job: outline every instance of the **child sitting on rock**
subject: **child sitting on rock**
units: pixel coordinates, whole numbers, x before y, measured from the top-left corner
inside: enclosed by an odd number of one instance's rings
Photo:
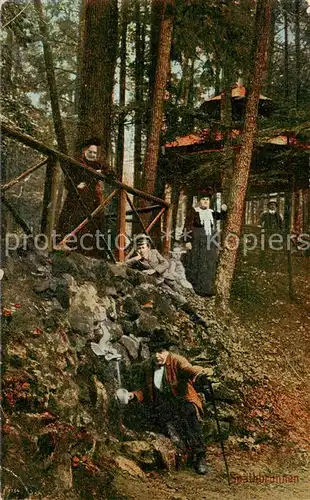
[[[186,252],[179,243],[175,243],[172,251],[170,251],[171,256],[168,261],[169,262],[169,266],[168,270],[175,280],[177,284],[184,288],[190,290],[194,290],[191,284],[186,278],[185,269],[181,260],[183,254],[187,253]]]

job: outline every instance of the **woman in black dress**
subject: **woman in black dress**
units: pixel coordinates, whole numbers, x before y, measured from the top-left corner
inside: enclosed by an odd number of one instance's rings
[[[65,179],[65,187],[67,191],[67,195],[58,221],[57,232],[63,238],[72,231],[103,202],[104,198],[100,182],[88,171],[77,167],[71,166],[69,171],[71,180],[67,176]],[[105,213],[101,212],[93,219],[93,223],[89,222],[78,233],[74,242],[75,250],[86,255],[99,258],[102,258],[105,254],[98,244],[98,241],[102,246],[102,241],[97,239],[99,235],[105,234]],[[77,158],[79,162],[86,166],[90,167],[105,175],[108,181],[114,179],[114,174],[112,170],[99,162],[97,159],[100,142],[98,138],[90,138],[81,144],[82,155]]]
[[[200,192],[198,199],[198,205],[195,207],[191,207],[187,215],[183,232],[184,238],[188,252],[186,258],[186,274],[187,278],[193,286],[196,293],[201,296],[210,296],[214,295],[214,281],[216,269],[216,264],[218,252],[218,243],[219,239],[216,233],[216,220],[221,220],[225,218],[227,207],[223,204],[220,212],[215,211],[210,208],[211,202],[211,196],[206,192]]]

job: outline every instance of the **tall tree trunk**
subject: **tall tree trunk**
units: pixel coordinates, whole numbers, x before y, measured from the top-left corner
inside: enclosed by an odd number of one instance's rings
[[[301,189],[297,189],[294,193],[294,205],[295,209],[294,212],[294,232],[298,234],[299,236],[302,232],[303,234],[304,220],[303,222],[304,216],[303,206],[304,204],[304,191]]]
[[[13,54],[13,47],[14,41],[12,29],[8,29],[5,44],[5,49],[2,54],[4,60],[1,77],[2,89],[3,97],[7,98],[8,100],[14,98],[14,89],[12,81],[12,74],[14,57]],[[5,239],[4,235],[9,231],[12,220],[12,215],[7,209],[3,209],[3,204],[0,209],[1,215],[1,232],[2,236],[1,241],[1,262],[4,262],[6,256]],[[1,143],[1,159],[0,180],[1,184],[5,184],[7,181],[7,140],[3,136]],[[5,200],[5,193],[2,194]]]
[[[170,52],[171,48],[173,24],[174,6],[174,0],[164,0],[164,9],[161,23],[158,56],[157,60],[155,84],[154,89],[150,133],[149,135],[144,163],[144,190],[148,193],[154,193],[156,180],[158,155],[159,154],[160,136],[163,118],[163,109],[166,86],[166,82],[170,63]]]
[[[83,61],[82,65],[77,138],[77,144],[91,136],[97,136],[102,141],[101,152],[103,161],[108,161],[111,149],[112,108],[113,100],[114,76],[116,64],[118,32],[117,19],[118,15],[117,0],[87,0],[86,5],[84,38],[83,43]]]
[[[127,46],[127,37],[128,15],[128,0],[123,0],[122,5],[121,37],[120,58],[120,80],[119,85],[120,89],[119,102],[120,111],[119,113],[116,158],[116,172],[118,180],[122,180],[123,174],[124,152],[125,126],[125,112],[126,90],[126,68]]]
[[[223,76],[223,85],[224,89],[222,93],[220,104],[221,108],[221,124],[223,128],[224,138],[223,163],[222,172],[222,202],[227,202],[229,194],[233,169],[233,156],[231,132],[232,130],[232,112],[231,89],[231,82],[230,78],[231,74],[231,69],[229,66],[227,54],[226,53],[224,60],[224,66],[222,70]]]
[[[193,107],[194,103],[194,85],[195,65],[195,59],[196,58],[192,57],[190,63],[189,74],[188,89],[187,87],[186,101],[188,105],[188,106]]]
[[[176,235],[177,224],[177,220],[179,205],[181,186],[180,182],[179,181],[175,181],[175,182],[172,186],[171,198],[172,212],[172,218],[171,231],[173,235],[174,240],[176,240],[177,234]]]
[[[296,82],[296,95],[295,93],[296,106],[297,110],[299,108],[300,100],[300,96],[301,80],[300,76],[301,74],[300,55],[301,51],[300,36],[300,11],[301,9],[300,0],[295,0],[295,52],[296,70],[295,74]]]
[[[49,89],[55,135],[57,140],[58,149],[64,154],[68,153],[65,131],[61,115],[54,66],[53,54],[50,47],[49,40],[48,24],[45,17],[41,0],[34,0],[34,5],[38,15],[39,27],[42,40],[46,75]],[[60,205],[62,200],[63,186],[61,175],[57,175],[59,168],[55,161],[50,161],[46,168],[46,172],[41,227],[42,233],[47,231],[50,239],[51,233],[56,222],[56,215],[60,210]],[[51,251],[51,240],[49,239],[49,248]],[[49,219],[50,225],[46,224]]]
[[[216,58],[215,65],[214,84],[214,89],[215,95],[218,95],[220,92],[220,86],[221,82],[220,78],[221,68],[221,63]]]
[[[86,15],[86,10],[87,0],[81,0],[80,10],[79,25],[79,40],[77,52],[77,66],[75,86],[74,105],[75,110],[75,114],[78,114],[81,88],[81,77],[83,62],[83,53],[85,33]]]
[[[160,39],[160,33],[163,13],[165,9],[166,0],[152,0],[151,7],[151,24],[150,47],[150,61],[148,73],[149,85],[149,98],[150,108],[151,110],[155,85],[157,62],[157,58],[159,49]]]
[[[147,1],[143,2],[144,10],[140,0],[135,0],[134,10],[135,22],[135,58],[134,75],[135,97],[134,128],[134,186],[138,189],[142,189],[143,187],[142,145],[143,131],[143,120],[145,109],[144,83],[145,65],[145,49],[146,29],[148,9]],[[141,227],[138,221],[134,219],[132,229],[133,235],[141,231]],[[135,195],[134,200],[134,206],[139,207],[141,203],[141,199]]]
[[[144,98],[143,93],[144,65],[145,41],[145,21],[143,24],[141,17],[141,9],[140,0],[135,0],[135,69],[134,73],[135,83],[135,105],[134,128],[134,186],[139,189],[142,189],[142,130],[143,102]],[[138,199],[135,199],[135,204],[137,204]]]
[[[2,50],[3,60],[2,74],[1,75],[2,91],[4,95],[9,96],[12,91],[12,77],[13,59],[14,61],[13,52],[13,33],[11,29],[8,29],[5,43]]]
[[[50,47],[49,40],[48,24],[45,18],[41,0],[34,0],[34,5],[38,15],[40,34],[41,34],[44,54],[45,66],[47,80],[49,89],[52,112],[53,116],[54,128],[59,150],[66,154],[67,152],[67,147],[64,127],[61,116],[58,95],[54,66],[53,55]]]
[[[274,61],[273,61],[275,42],[275,34],[276,20],[276,16],[275,9],[273,9],[271,20],[270,38],[269,49],[268,62],[267,83],[267,89],[268,93],[272,93],[272,81],[273,75]]]
[[[301,69],[300,56],[301,52],[300,35],[300,18],[301,4],[300,0],[295,0],[295,63],[296,67],[295,76],[295,95],[296,109],[298,110],[300,106],[301,88]],[[296,199],[296,230],[299,234],[303,232],[303,226],[304,224],[303,217],[304,189],[300,189],[295,193]]]
[[[288,39],[288,20],[287,5],[285,1],[284,6],[284,10],[283,14],[284,18],[284,97],[287,102],[289,95],[289,55],[288,48],[289,44]]]
[[[182,123],[183,129],[188,131],[192,130],[194,125],[193,118],[189,111],[193,109],[193,100],[194,80],[195,62],[195,58],[186,56],[183,63],[182,73],[182,77],[180,87],[179,98],[181,101],[182,106],[186,106],[187,110],[182,119]]]
[[[240,151],[237,157],[232,179],[231,188],[229,199],[229,208],[226,226],[224,233],[224,246],[221,253],[216,282],[217,296],[217,301],[225,308],[228,304],[237,256],[238,246],[235,239],[233,237],[233,245],[230,236],[236,235],[239,239],[241,231],[246,193],[253,149],[255,137],[257,130],[257,118],[260,92],[263,82],[263,75],[266,67],[268,50],[268,42],[270,34],[270,25],[273,0],[258,0],[257,7],[255,25],[253,51],[253,69],[251,72],[250,88],[246,108],[245,120],[241,146]]]
[[[181,105],[185,104],[186,95],[186,91],[188,79],[189,67],[189,58],[186,54],[182,54],[181,71],[181,76],[182,74],[178,88],[177,97],[176,101],[180,103]]]

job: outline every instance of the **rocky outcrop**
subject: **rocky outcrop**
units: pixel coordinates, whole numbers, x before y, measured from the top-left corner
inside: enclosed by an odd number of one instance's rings
[[[52,256],[24,252],[22,257],[9,259],[4,277],[3,330],[3,424],[4,452],[3,463],[7,492],[16,488],[22,496],[27,490],[36,498],[88,498],[88,491],[113,490],[113,477],[118,471],[144,478],[145,471],[155,468],[173,469],[175,465],[175,449],[168,438],[152,433],[146,434],[130,427],[123,409],[115,399],[115,392],[120,383],[130,388],[137,380],[139,362],[149,358],[148,337],[157,327],[166,327],[196,363],[213,366],[218,377],[221,368],[218,363],[223,349],[223,338],[217,334],[223,328],[212,318],[206,318],[210,325],[208,329],[196,323],[181,309],[179,300],[160,286],[148,282],[142,274],[119,265],[109,264],[75,254],[67,256],[55,252]],[[235,413],[231,406],[238,396],[227,377],[227,383],[218,388],[223,432],[227,433],[233,429]],[[214,424],[206,426],[206,435],[211,441],[217,431]],[[212,406],[206,400],[208,421],[212,421]],[[224,369],[228,371],[227,360],[222,356]],[[230,399],[224,397],[230,390]]]

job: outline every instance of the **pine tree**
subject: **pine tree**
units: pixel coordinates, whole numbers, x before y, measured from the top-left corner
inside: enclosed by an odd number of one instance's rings
[[[230,291],[233,279],[238,250],[238,242],[240,237],[244,210],[245,199],[255,137],[257,130],[257,120],[259,97],[263,82],[263,77],[267,62],[268,44],[270,34],[271,12],[272,12],[273,0],[258,0],[255,24],[253,54],[253,70],[249,93],[247,102],[242,142],[239,153],[237,157],[232,178],[231,189],[229,197],[229,210],[224,235],[224,245],[220,257],[216,281],[217,299],[222,306],[227,306],[230,295]]]
[[[78,120],[77,144],[89,137],[94,136],[98,137],[102,142],[101,151],[103,161],[108,161],[111,151],[112,108],[113,98],[114,78],[117,54],[118,30],[118,17],[117,0],[99,0],[95,2],[87,0],[85,16],[85,29],[82,34],[83,38],[83,60],[80,78],[81,86],[78,107]]]
[[[144,163],[144,189],[147,193],[154,194],[155,188],[160,141],[160,135],[163,123],[163,107],[170,61],[170,55],[172,36],[174,13],[174,0],[164,0],[162,3],[162,16],[161,20],[159,42],[156,67],[156,74],[152,100],[151,121],[150,129]]]

